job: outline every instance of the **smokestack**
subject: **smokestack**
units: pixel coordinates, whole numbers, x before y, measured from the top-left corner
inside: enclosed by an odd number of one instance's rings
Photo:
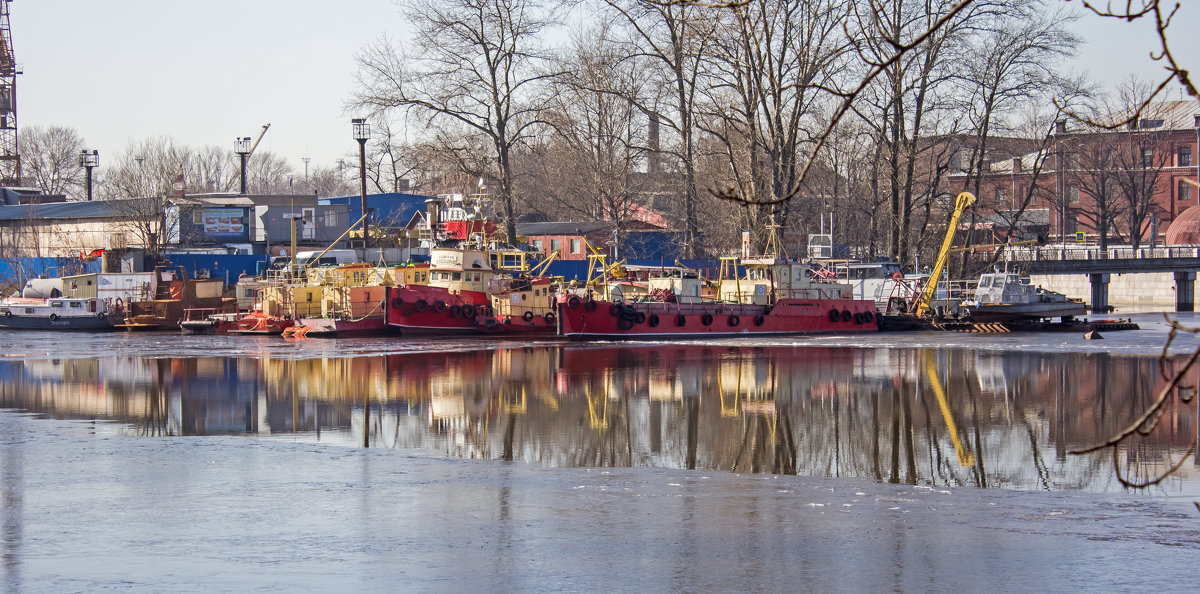
[[[441,203],[440,199],[433,198],[425,201],[427,209],[427,215],[430,232],[436,236],[436,233],[440,224],[440,209]]]
[[[650,151],[648,166],[648,172],[652,175],[657,175],[660,171],[660,141],[659,122],[657,114],[648,113],[648,143]]]

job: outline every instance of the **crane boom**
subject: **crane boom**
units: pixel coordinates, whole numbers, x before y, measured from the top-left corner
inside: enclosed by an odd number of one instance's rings
[[[252,155],[270,126],[270,123],[266,123],[263,127],[255,141],[251,147],[249,153],[247,153],[247,158]]]
[[[955,209],[951,217],[943,244],[925,287],[920,296],[914,309],[915,315],[919,317],[926,314],[936,292],[939,277],[946,264],[957,228],[959,222],[965,209],[970,206],[976,201],[976,197],[970,192],[962,192],[956,197]]]

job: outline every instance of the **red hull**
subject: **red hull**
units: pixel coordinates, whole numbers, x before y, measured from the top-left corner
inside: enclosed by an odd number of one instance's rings
[[[710,303],[692,304],[641,302],[618,305],[603,301],[588,301],[576,298],[559,301],[559,314],[562,335],[572,338],[645,338],[706,337],[827,333],[857,333],[876,332],[878,314],[871,300],[831,299],[812,300],[800,299],[784,299],[772,306]]]
[[[387,294],[387,325],[398,329],[405,334],[449,334],[474,333],[478,331],[476,319],[480,309],[488,309],[488,300],[485,293],[470,291],[453,293],[443,288],[413,285],[404,287],[389,287]]]
[[[271,316],[258,312],[253,312],[237,320],[236,327],[227,331],[230,334],[280,335],[286,329],[294,325],[294,320]]]
[[[325,337],[383,334],[395,329],[388,326],[384,317],[378,316],[354,320],[347,320],[323,318],[301,318],[296,325],[308,328],[305,333],[306,336]]]
[[[497,320],[489,316],[479,316],[477,322],[478,328],[481,333],[499,335],[536,336],[553,336],[558,333],[557,322],[553,315],[549,318],[533,316],[528,321],[520,317],[506,320]]]

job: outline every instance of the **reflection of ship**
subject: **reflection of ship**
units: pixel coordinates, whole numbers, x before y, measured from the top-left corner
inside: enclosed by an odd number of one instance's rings
[[[457,343],[445,349],[321,358],[263,357],[238,354],[178,358],[138,357],[61,358],[36,352],[24,361],[14,348],[0,362],[0,406],[61,418],[111,419],[130,424],[142,435],[288,434],[290,438],[361,447],[365,428],[371,447],[418,448],[435,455],[521,461],[552,467],[689,467],[746,472],[793,473],[939,485],[1014,488],[1114,490],[1107,451],[1084,457],[1067,456],[1069,449],[1103,440],[1142,412],[1142,405],[1169,383],[1159,376],[1157,358],[1093,353],[981,352],[973,349],[841,348],[796,345],[760,346],[685,341],[669,344],[581,343],[462,349]],[[1130,451],[1128,461],[1144,475],[1187,453],[1195,435],[1194,408],[1172,411],[1156,433]],[[110,350],[102,334],[62,355]]]
[[[1086,314],[1086,306],[1082,301],[1068,298],[1064,295],[1031,285],[1029,278],[1008,271],[982,274],[972,300],[963,301],[962,307],[976,322],[1031,322],[1051,318],[1069,318]]]

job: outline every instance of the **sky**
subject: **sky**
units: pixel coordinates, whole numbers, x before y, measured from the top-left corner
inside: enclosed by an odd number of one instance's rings
[[[345,105],[354,85],[355,53],[384,34],[403,40],[405,21],[393,0],[112,0],[15,0],[9,5],[14,53],[24,73],[17,78],[18,126],[65,126],[77,129],[89,147],[100,151],[102,168],[106,157],[120,155],[132,142],[166,135],[187,146],[217,145],[232,148],[237,137],[257,137],[264,124],[271,124],[259,147],[286,159],[302,174],[306,156],[310,167],[334,167],[339,158],[356,158],[357,150]],[[1084,16],[1074,28],[1088,40],[1071,66],[1113,86],[1135,73],[1142,79],[1158,79],[1163,71],[1148,58],[1154,42],[1150,25]],[[1192,33],[1200,27],[1200,1],[1188,0],[1181,9],[1171,29],[1177,57],[1195,72],[1200,72],[1200,37]]]

